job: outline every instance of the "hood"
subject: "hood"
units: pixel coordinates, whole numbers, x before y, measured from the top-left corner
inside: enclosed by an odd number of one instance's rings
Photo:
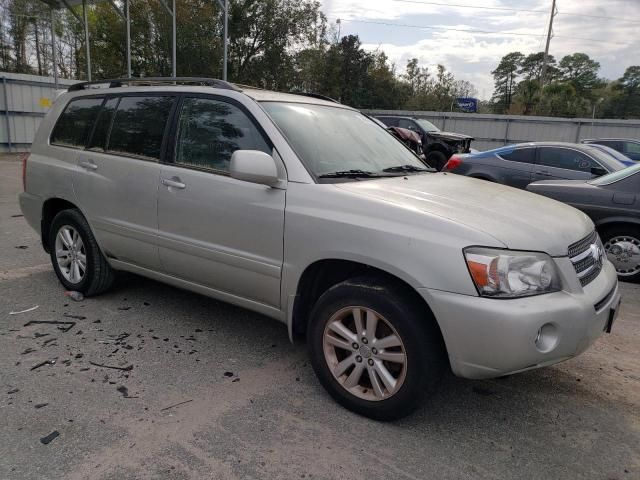
[[[468,135],[451,132],[446,132],[439,131],[435,132],[427,132],[427,135],[435,138],[439,138],[443,139],[456,141],[469,140],[474,140],[474,137],[468,136]]]
[[[587,236],[594,228],[593,223],[585,214],[569,206],[548,198],[513,188],[472,178],[446,173],[430,173],[403,177],[336,184],[336,186],[356,194],[370,197],[430,216],[435,216],[461,224],[491,236],[508,248],[520,250],[543,251],[555,256],[566,256],[569,245]]]

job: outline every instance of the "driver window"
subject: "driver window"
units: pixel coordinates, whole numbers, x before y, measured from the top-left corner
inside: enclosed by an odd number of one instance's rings
[[[210,169],[228,173],[231,156],[236,150],[258,150],[271,154],[271,149],[261,134],[253,123],[241,109],[229,103],[217,100],[204,98],[185,98],[181,108],[175,157],[175,164]]]

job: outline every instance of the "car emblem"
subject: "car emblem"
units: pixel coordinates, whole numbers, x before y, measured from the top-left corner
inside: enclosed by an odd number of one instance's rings
[[[600,268],[601,268],[603,264],[603,260],[604,252],[602,247],[601,247],[597,244],[592,244],[590,247],[591,255],[594,261],[595,265],[596,265]]]

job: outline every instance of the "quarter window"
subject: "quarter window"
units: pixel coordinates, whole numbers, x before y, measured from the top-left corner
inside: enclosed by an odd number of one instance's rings
[[[231,155],[237,150],[258,150],[271,154],[271,150],[257,128],[242,110],[231,104],[216,100],[204,98],[186,98],[182,105],[179,123],[175,160],[177,164],[195,167],[212,169],[225,172],[229,170]]]
[[[59,118],[52,132],[50,142],[57,145],[67,146],[79,148],[84,148],[99,112],[104,98],[94,98],[82,98],[71,100]]]
[[[503,153],[499,154],[500,157],[507,160],[523,163],[534,163],[535,148],[519,148],[515,149],[509,153]]]
[[[123,153],[153,159],[159,159],[161,150],[163,136],[174,98],[166,96],[150,96],[142,97],[126,96],[121,98],[116,111],[108,143],[108,151],[116,153]]]
[[[590,173],[593,167],[602,168],[596,162],[586,155],[578,151],[572,149],[553,147],[541,147],[539,150],[539,164],[551,167],[560,168],[570,170],[581,171]]]

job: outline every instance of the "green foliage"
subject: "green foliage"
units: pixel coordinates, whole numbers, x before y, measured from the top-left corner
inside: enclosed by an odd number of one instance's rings
[[[495,88],[492,100],[492,110],[497,113],[530,114],[552,116],[574,117],[605,116],[613,118],[640,118],[640,67],[636,66],[629,67],[622,78],[612,82],[598,78],[600,64],[582,52],[564,56],[558,64],[550,54],[547,59],[547,69],[543,86],[541,75],[544,59],[544,52],[538,52],[525,56],[518,52],[513,52],[504,56],[493,73]]]

